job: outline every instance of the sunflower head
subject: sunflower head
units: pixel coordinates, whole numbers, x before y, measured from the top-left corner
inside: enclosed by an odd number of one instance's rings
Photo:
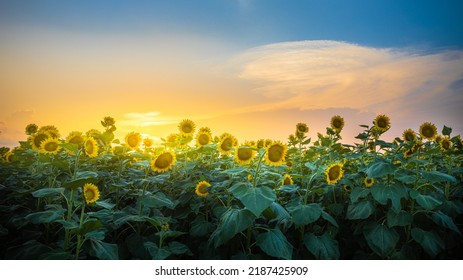
[[[173,166],[176,160],[176,157],[174,153],[170,151],[164,151],[158,155],[151,163],[151,169],[154,171],[161,173],[165,172],[168,170],[172,169]]]
[[[235,137],[228,133],[225,133],[221,135],[219,145],[218,147],[220,152],[225,154],[229,154],[231,153],[233,148],[237,146],[237,141]]]
[[[201,127],[198,132],[206,132],[212,134],[211,129],[208,127]]]
[[[263,148],[264,148],[265,144],[265,140],[263,139],[259,139],[256,144],[258,149]]]
[[[442,150],[446,151],[450,149],[452,147],[452,143],[448,137],[444,137],[444,139],[443,137],[439,144]]]
[[[422,124],[419,129],[419,134],[420,132],[421,137],[429,140],[433,140],[436,137],[437,133],[437,129],[435,125],[429,122],[426,122]]]
[[[285,174],[282,180],[282,185],[290,185],[294,184],[294,183],[291,176],[289,174]]]
[[[59,138],[60,136],[60,134],[58,130],[55,126],[51,125],[46,125],[48,126],[42,126],[38,131],[38,133],[42,132],[46,132],[47,133],[53,138]]]
[[[274,141],[274,142],[267,146],[266,145],[265,163],[269,165],[278,166],[279,166],[285,163],[285,159],[287,150],[287,146],[283,144],[279,141]]]
[[[197,146],[202,146],[210,144],[212,141],[212,136],[210,133],[210,132],[203,130],[205,131],[201,131],[201,129],[196,136],[196,142]]]
[[[149,147],[153,146],[154,143],[152,139],[150,138],[144,138],[143,140],[143,144],[145,148],[151,148]]]
[[[417,136],[415,132],[411,129],[406,129],[403,133],[402,137],[404,141],[415,141],[417,138]]]
[[[32,135],[36,133],[38,129],[38,126],[36,124],[32,123],[26,126],[25,131],[26,135]]]
[[[52,138],[50,134],[47,132],[37,132],[37,133],[32,135],[29,139],[32,147],[35,151],[40,151],[40,146],[42,142],[49,138]]]
[[[350,192],[352,189],[352,187],[348,185],[344,185],[343,188],[346,192]]]
[[[83,145],[84,149],[84,152],[87,156],[92,158],[98,156],[98,145],[96,141],[93,137],[87,137]]]
[[[390,124],[391,126],[390,119],[387,115],[379,115],[375,118],[374,122],[374,126],[375,130],[381,133],[383,133],[390,129]]]
[[[309,132],[309,126],[308,128],[307,124],[303,123],[297,123],[296,126],[296,130],[295,135],[299,136],[297,137],[301,137],[303,136],[307,133]]]
[[[365,177],[364,179],[364,183],[366,187],[370,187],[375,183],[375,179],[373,178]]]
[[[100,195],[99,191],[97,186],[91,183],[86,183],[83,188],[83,194],[87,204],[93,203],[97,201],[99,199]]]
[[[46,140],[42,141],[40,147],[40,151],[41,153],[50,154],[57,154],[61,148],[59,140],[56,138],[47,138]]]
[[[100,131],[96,129],[91,129],[86,132],[86,136],[91,137],[95,137],[95,135],[100,135],[102,134],[101,131]]]
[[[245,165],[251,162],[254,157],[256,153],[255,150],[248,146],[241,146],[235,149],[235,159],[238,163],[240,165]]]
[[[198,183],[195,188],[195,192],[198,196],[203,197],[205,197],[210,194],[209,193],[206,189],[212,185],[208,182],[206,181],[202,181]]]
[[[125,138],[125,142],[130,149],[134,150],[138,148],[141,143],[142,139],[140,133],[136,132],[131,132],[127,134]]]
[[[3,153],[3,160],[7,163],[11,163],[13,161],[14,153],[12,150],[7,151],[4,155]]]
[[[329,184],[334,184],[343,177],[344,170],[343,169],[343,165],[340,163],[334,163],[336,164],[331,164],[325,171],[326,179]]]
[[[337,115],[336,115],[331,118],[330,125],[333,130],[339,133],[343,128],[344,126],[344,120],[341,116]]]
[[[64,142],[77,145],[78,150],[79,149],[82,148],[85,138],[82,133],[83,132],[76,131],[72,131],[74,132],[70,132],[68,136],[66,137],[66,141]]]
[[[192,121],[188,119],[184,119],[186,120],[181,121],[178,126],[181,135],[192,136],[195,130],[195,123]]]

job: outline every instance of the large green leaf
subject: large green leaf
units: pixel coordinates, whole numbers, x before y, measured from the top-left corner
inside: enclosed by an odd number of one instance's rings
[[[247,209],[234,209],[230,208],[220,217],[220,223],[216,230],[211,234],[210,241],[214,242],[214,246],[217,247],[226,242],[232,238],[238,233],[250,227],[253,223],[255,219],[254,214]]]
[[[329,214],[323,210],[321,212],[321,217],[333,225],[333,226],[338,227],[339,227],[339,226],[335,219]]]
[[[100,240],[90,239],[89,241],[91,245],[90,249],[89,254],[98,258],[98,259],[105,260],[115,260],[119,259],[118,251],[118,247],[116,244],[112,244],[104,242]]]
[[[44,188],[33,192],[32,195],[37,198],[47,197],[51,197],[56,196],[63,193],[64,192],[64,188]]]
[[[367,197],[370,192],[370,189],[362,188],[358,187],[354,187],[356,188],[353,188],[350,194],[350,199],[352,203],[355,203],[361,198]]]
[[[423,177],[433,184],[434,183],[446,182],[455,183],[457,182],[456,178],[450,175],[437,171],[432,171],[428,172],[423,172],[422,175]]]
[[[249,187],[243,184],[239,184],[230,188],[230,192],[238,199],[242,202],[244,206],[248,209],[257,217],[276,200],[276,196],[275,192],[271,189],[265,186],[259,187]]]
[[[443,203],[430,195],[423,195],[418,192],[415,190],[411,190],[410,192],[410,196],[422,207],[426,210],[432,210],[441,205]]]
[[[288,210],[290,213],[293,221],[296,226],[301,226],[316,222],[320,217],[322,213],[322,209],[320,205],[315,203],[311,203],[313,204],[302,205],[304,204],[299,204],[295,206],[288,207]]]
[[[404,187],[399,185],[384,186],[382,185],[375,185],[371,187],[371,193],[374,199],[382,205],[386,205],[388,200],[391,200],[393,209],[397,211],[401,210],[401,198],[407,198],[407,193]]]
[[[365,231],[364,234],[366,240],[370,248],[377,254],[382,257],[385,257],[393,251],[396,245],[399,240],[399,236],[395,230],[387,227],[387,225],[377,224],[371,228]]]
[[[397,212],[393,209],[389,209],[387,215],[387,223],[388,227],[401,226],[405,226],[409,225],[413,222],[413,218],[412,214],[406,211],[402,210],[401,210]]]
[[[191,222],[190,231],[190,235],[194,237],[205,236],[207,235],[214,230],[214,224],[210,222],[206,221],[206,219],[202,216],[198,216]]]
[[[292,258],[292,254],[293,248],[281,231],[277,228],[265,232],[258,235],[256,239],[256,244],[267,254],[273,257],[290,260]]]
[[[421,246],[430,256],[434,257],[445,249],[445,244],[444,242],[436,233],[423,230],[419,228],[413,228],[411,231],[411,235],[414,240],[421,245]]]
[[[50,223],[55,222],[62,219],[63,213],[61,212],[51,210],[47,210],[45,211],[37,212],[29,214],[25,218],[34,224]]]
[[[99,220],[91,218],[84,222],[80,228],[79,227],[78,233],[82,235],[86,235],[85,234],[98,229],[102,227],[102,223]]]
[[[349,204],[347,211],[346,218],[350,220],[365,219],[369,217],[373,213],[375,209],[373,203],[367,200],[366,201],[362,201],[357,203]]]
[[[433,213],[431,217],[434,222],[439,225],[449,229],[459,234],[461,234],[461,232],[457,226],[455,224],[452,218],[440,211],[436,211],[438,212]]]
[[[163,260],[170,256],[173,253],[169,250],[164,248],[159,248],[158,245],[150,241],[144,243],[145,248],[147,249],[153,260]]]
[[[166,207],[170,209],[173,209],[175,205],[174,204],[165,194],[161,192],[157,192],[157,193],[152,195],[146,196],[140,198],[140,203],[148,207],[158,208],[162,207]]]
[[[304,244],[307,249],[314,255],[316,259],[322,260],[333,259],[339,259],[340,255],[339,247],[338,242],[331,237],[328,233],[325,233],[321,236],[317,236],[312,233],[307,233],[304,238]]]
[[[368,177],[371,178],[379,178],[384,176],[388,174],[393,174],[395,169],[393,165],[388,161],[387,161],[379,160],[381,161],[377,161],[368,167],[365,171]]]

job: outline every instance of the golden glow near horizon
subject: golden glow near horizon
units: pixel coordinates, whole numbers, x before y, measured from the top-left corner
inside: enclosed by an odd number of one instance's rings
[[[225,44],[206,37],[142,36],[131,35],[101,36],[82,33],[70,34],[49,30],[35,29],[1,33],[9,42],[0,47],[0,80],[2,99],[0,106],[0,146],[15,146],[19,140],[25,140],[24,128],[29,123],[57,126],[64,136],[72,130],[86,131],[92,128],[101,129],[99,121],[106,115],[116,118],[117,137],[121,139],[127,132],[136,131],[158,139],[177,132],[177,124],[183,119],[191,119],[199,126],[210,126],[215,136],[227,131],[236,136],[240,141],[271,137],[285,141],[298,122],[306,122],[310,128],[309,135],[315,138],[317,132],[324,133],[332,115],[342,115],[347,124],[342,134],[344,141],[351,142],[360,131],[359,124],[370,124],[376,114],[390,115],[392,125],[390,135],[397,136],[406,128],[418,129],[418,125],[425,121],[435,122],[440,128],[444,125],[453,127],[456,134],[463,132],[459,111],[462,98],[457,89],[452,89],[452,82],[458,81],[463,70],[463,53],[459,51],[448,51],[430,54],[421,54],[405,49],[379,49],[333,41],[308,41],[273,44],[240,51],[218,51],[226,48]]]

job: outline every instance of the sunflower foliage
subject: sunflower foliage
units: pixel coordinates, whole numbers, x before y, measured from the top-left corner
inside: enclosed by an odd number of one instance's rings
[[[370,125],[362,125],[355,144],[342,144],[343,117],[335,115],[324,133],[317,133],[313,141],[308,135],[310,126],[299,122],[286,143],[268,139],[259,139],[240,142],[231,133],[214,134],[208,127],[197,128],[193,120],[185,119],[178,126],[178,130],[156,143],[135,131],[130,132],[121,140],[115,139],[116,121],[108,116],[100,122],[105,130],[73,131],[65,138],[55,126],[29,124],[25,130],[27,138],[14,148],[0,148],[0,258],[5,259],[461,259],[463,250],[462,226],[463,222],[463,145],[460,135],[454,136],[451,128],[444,126],[440,135],[434,123],[424,122],[416,131],[409,128],[391,142],[382,139],[392,125],[388,115],[378,115]]]

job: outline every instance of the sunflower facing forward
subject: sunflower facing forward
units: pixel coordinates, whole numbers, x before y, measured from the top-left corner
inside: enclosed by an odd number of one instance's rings
[[[332,117],[330,123],[331,129],[332,129],[338,133],[343,129],[344,125],[344,120],[341,116],[337,115],[336,115]]]
[[[212,141],[212,136],[210,132],[206,131],[204,131],[200,130],[197,135],[196,138],[196,145],[198,146],[202,146],[210,144]]]
[[[406,129],[403,133],[402,137],[404,141],[415,141],[417,138],[416,133],[411,129]]]
[[[98,156],[98,145],[96,141],[93,137],[87,137],[85,141],[83,146],[84,148],[84,152],[88,157],[92,158]]]
[[[51,136],[48,132],[37,132],[37,133],[32,135],[29,139],[30,142],[33,150],[38,151],[42,150],[41,149],[40,147],[42,142],[47,139],[52,137]]]
[[[448,137],[443,137],[441,141],[439,142],[439,146],[440,146],[442,150],[446,151],[450,149],[452,147],[452,143]]]
[[[151,162],[151,166],[152,170],[161,173],[165,172],[168,170],[172,169],[173,166],[176,160],[176,158],[175,154],[170,151],[165,151],[160,154]]]
[[[181,134],[187,136],[192,136],[195,130],[195,123],[187,118],[179,123],[178,127]]]
[[[125,138],[125,142],[130,149],[134,150],[138,148],[142,141],[142,137],[141,137],[140,133],[136,132],[131,132],[127,134]]]
[[[366,187],[370,187],[375,183],[375,179],[373,178],[365,177],[364,179],[364,183]]]
[[[99,199],[100,195],[99,191],[97,186],[91,183],[88,183],[84,185],[83,190],[83,194],[87,204],[93,203],[97,201]]]
[[[286,174],[285,174],[282,180],[282,185],[290,185],[294,184],[293,180],[291,176],[292,175]]]
[[[265,163],[269,165],[278,166],[279,166],[285,163],[285,158],[287,150],[287,146],[283,144],[279,141],[276,141],[266,147]]]
[[[61,148],[59,140],[56,138],[47,138],[46,140],[42,141],[40,147],[40,151],[41,153],[50,154],[57,154]]]
[[[327,183],[332,184],[334,184],[342,178],[344,173],[343,166],[341,163],[334,163],[336,164],[331,164],[325,171],[325,172]]]
[[[381,133],[383,133],[390,129],[390,125],[391,125],[389,116],[384,115],[379,115],[375,118],[374,123],[374,128]]]
[[[436,137],[437,133],[437,129],[435,125],[429,122],[426,122],[422,124],[419,129],[419,134],[420,132],[421,137],[429,140],[433,140]]]
[[[255,150],[248,146],[241,146],[235,149],[235,159],[238,163],[240,165],[245,165],[251,162],[254,157],[256,153]]]
[[[305,134],[309,132],[309,126],[308,128],[307,124],[303,123],[297,123],[296,126],[296,131],[295,135],[299,137],[301,137],[305,135]]]
[[[202,181],[198,183],[195,188],[195,192],[198,196],[203,197],[205,197],[210,194],[209,193],[206,189],[212,185],[208,182],[206,181]]]
[[[221,135],[219,145],[218,147],[220,152],[225,154],[229,154],[231,153],[233,148],[237,146],[237,141],[235,137],[228,133],[225,133]]]

